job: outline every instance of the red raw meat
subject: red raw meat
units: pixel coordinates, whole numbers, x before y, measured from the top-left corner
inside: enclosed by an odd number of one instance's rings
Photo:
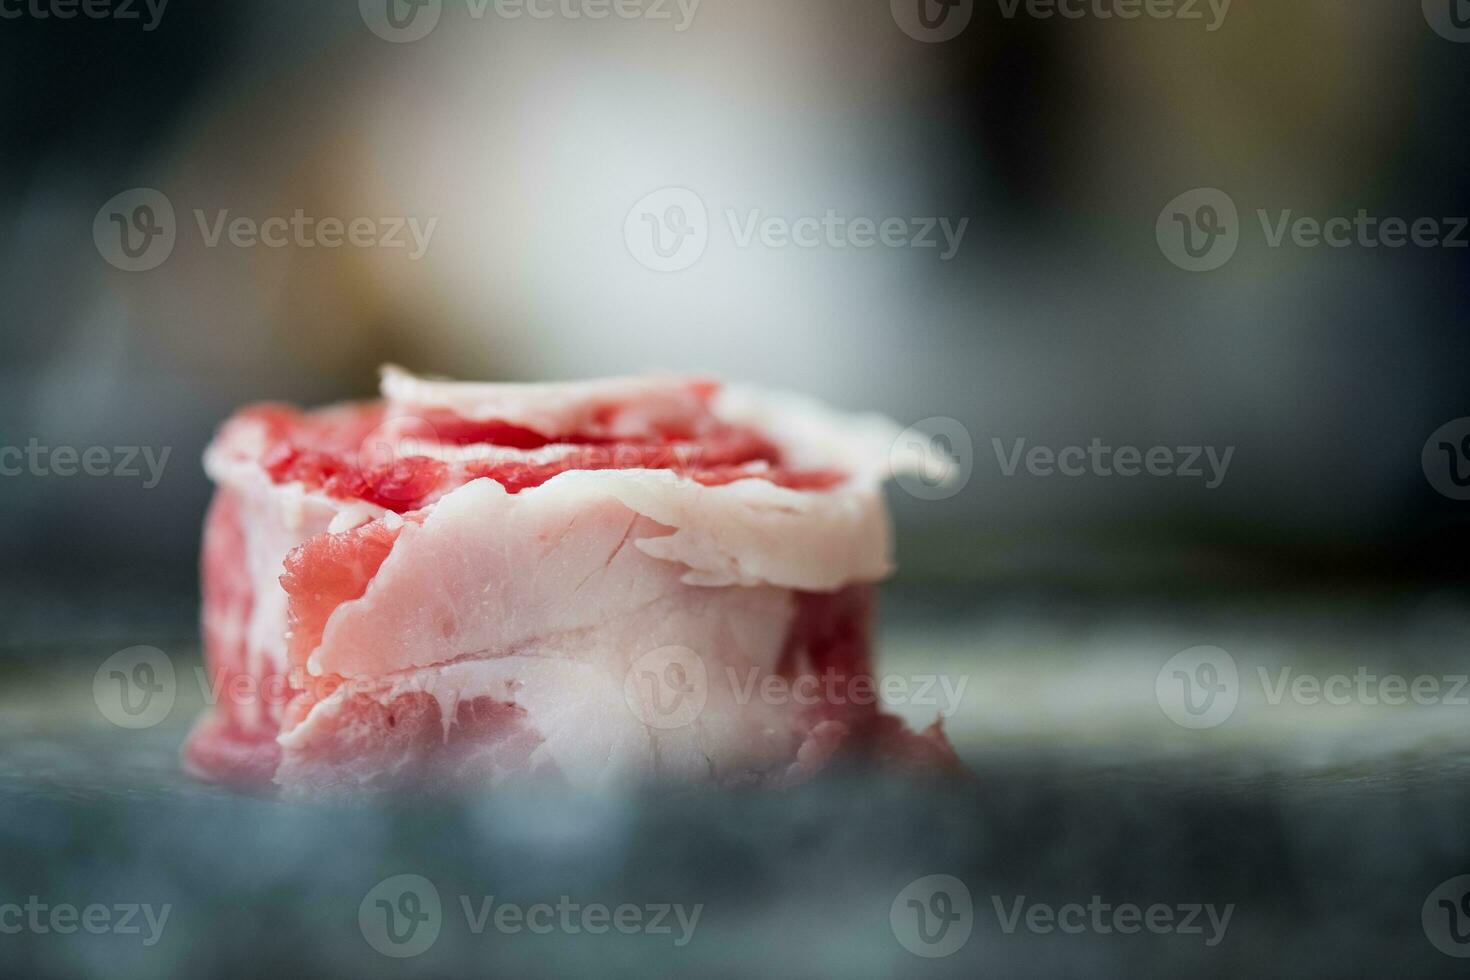
[[[872,701],[797,702],[764,694],[771,681],[842,683],[871,676],[872,584],[888,572],[888,529],[880,492],[892,427],[786,398],[726,392],[710,382],[645,379],[530,386],[435,383],[388,370],[383,401],[303,413],[275,404],[246,409],[225,424],[205,460],[220,489],[206,522],[202,561],[205,649],[217,698],[185,747],[186,766],[203,778],[293,794],[501,783],[533,776],[592,786],[634,780],[793,783],[813,776],[840,755],[879,760],[909,772],[963,772],[938,726],[916,736]]]

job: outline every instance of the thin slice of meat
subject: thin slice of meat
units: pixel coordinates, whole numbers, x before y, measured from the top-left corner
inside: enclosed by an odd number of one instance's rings
[[[361,597],[389,554],[405,523],[400,520],[391,525],[382,520],[375,520],[351,530],[314,536],[286,556],[279,583],[289,597],[287,653],[290,667],[305,670],[308,655],[319,646],[328,620],[341,604]]]

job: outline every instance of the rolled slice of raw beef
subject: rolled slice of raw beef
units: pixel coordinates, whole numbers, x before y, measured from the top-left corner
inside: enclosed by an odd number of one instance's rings
[[[936,774],[960,769],[938,726],[916,735],[878,706],[869,664],[873,585],[890,571],[890,532],[881,493],[896,427],[880,418],[842,416],[799,397],[725,388],[708,381],[658,377],[555,384],[467,384],[424,379],[387,367],[380,401],[302,412],[278,404],[246,408],[226,423],[206,453],[205,467],[218,486],[202,544],[203,630],[213,698],[185,748],[186,766],[201,778],[298,795],[407,786],[470,787],[537,775],[592,786],[648,780],[793,783],[850,754]]]

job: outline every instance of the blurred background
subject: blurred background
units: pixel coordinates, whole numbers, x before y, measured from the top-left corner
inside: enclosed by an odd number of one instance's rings
[[[1470,210],[1470,46],[1460,1],[1188,4],[1189,17],[1103,17],[1114,5],[1064,3],[1081,17],[1041,17],[1001,0],[711,0],[599,6],[594,0],[173,3],[64,18],[64,2],[0,3],[0,150],[0,447],[138,447],[164,462],[156,478],[123,476],[0,476],[0,652],[11,741],[1,786],[56,827],[88,822],[54,800],[179,792],[171,753],[190,715],[123,760],[106,725],[86,748],[109,766],[87,765],[32,696],[38,685],[86,715],[88,677],[108,652],[142,642],[194,656],[199,528],[210,491],[198,460],[215,427],[242,403],[371,397],[381,362],[468,379],[545,380],[667,369],[797,389],[902,421],[953,420],[973,447],[962,488],[938,500],[892,490],[900,571],[884,596],[886,662],[972,676],[971,694],[949,729],[967,758],[1006,795],[974,820],[932,815],[972,869],[1006,867],[1023,888],[1025,855],[983,824],[1053,854],[1048,880],[1133,881],[1077,836],[1096,818],[1123,842],[1151,836],[1132,809],[1105,817],[1119,786],[1203,835],[1152,862],[1196,874],[1147,886],[1173,894],[1198,880],[1234,896],[1291,867],[1258,916],[1301,915],[1297,939],[1334,947],[1346,967],[1416,942],[1419,895],[1470,860],[1451,816],[1461,804],[1463,708],[1305,710],[1247,695],[1231,723],[1204,735],[1169,725],[1154,702],[1154,672],[1178,650],[1211,643],[1254,665],[1453,674],[1470,668],[1470,503],[1433,468],[1441,427],[1470,415],[1470,230],[1456,247],[1274,244],[1258,216],[1435,219],[1447,237]],[[1005,473],[1016,444],[1057,448],[1107,444],[1234,450],[1222,479]],[[801,247],[741,237],[750,220],[818,218],[932,223],[939,247]],[[295,216],[371,223],[371,244],[233,245],[229,227]],[[1207,233],[1198,188],[1224,192],[1236,243],[1195,272],[1164,233],[1182,217]],[[987,960],[1014,975],[1041,968],[1114,972],[1158,964],[1139,954]],[[1218,960],[1172,959],[1195,972],[1261,970],[1295,940],[1277,931]],[[1380,896],[1399,888],[1413,900],[1371,912],[1376,931],[1336,916],[1328,895]],[[1358,811],[1373,816],[1339,848],[1305,844]],[[1129,764],[1183,755],[1208,768],[1130,776]],[[1198,812],[1242,794],[1235,838]],[[1325,795],[1273,781],[1284,771],[1329,779]],[[703,248],[656,268],[682,228]],[[658,853],[654,831],[639,823],[629,853]],[[239,834],[241,817],[212,796],[208,811]],[[46,841],[19,836],[13,853],[45,852]],[[854,831],[864,848],[888,838],[876,826]],[[72,663],[82,687],[45,673]],[[1454,964],[1430,950],[1422,974]],[[124,229],[146,254],[119,252]],[[103,962],[48,960],[88,972]]]
[[[0,482],[10,571],[22,579],[189,583],[208,488],[196,461],[214,426],[239,404],[270,398],[305,403],[371,395],[382,361],[469,379],[567,379],[665,367],[794,388],[910,423],[937,415],[962,421],[977,447],[974,477],[963,493],[939,502],[896,496],[905,581],[1170,586],[1364,581],[1397,586],[1464,579],[1465,507],[1434,492],[1418,463],[1429,433],[1467,412],[1467,248],[1270,248],[1255,215],[1444,217],[1470,213],[1470,149],[1457,107],[1470,75],[1470,49],[1437,36],[1414,5],[1300,0],[1191,19],[1039,19],[979,3],[961,35],[943,44],[915,40],[883,2],[712,0],[632,18],[508,17],[464,0],[445,0],[427,36],[395,44],[372,32],[355,4],[263,2],[211,7],[179,3],[135,21],[20,17],[0,31],[0,72],[16,95],[0,106],[6,354],[0,404],[7,444],[172,446],[164,480],[8,478]],[[1237,447],[1226,480],[1002,477],[991,442],[1084,446],[1095,436],[1112,445]],[[935,248],[740,247],[726,213],[797,218],[832,210],[848,217],[969,219],[957,253]],[[209,247],[199,223],[294,214],[315,218],[438,219],[420,258],[412,247]],[[1243,235],[1234,259],[1213,273],[1186,273],[1160,254],[1154,223],[1168,201],[1196,187],[1220,187],[1239,205]],[[667,187],[691,188],[710,209],[709,248],[691,268],[663,274],[642,266],[624,240],[624,219],[645,194]],[[177,244],[158,268],[126,273],[104,261],[92,239],[93,219],[114,194],[153,187],[176,209]]]

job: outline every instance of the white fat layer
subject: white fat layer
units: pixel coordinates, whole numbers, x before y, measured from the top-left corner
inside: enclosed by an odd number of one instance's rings
[[[676,412],[692,408],[691,379],[659,376],[538,384],[486,384],[422,379],[392,365],[382,368],[382,393],[397,413],[411,413],[415,409],[443,409],[473,420],[499,420],[554,434],[591,430],[597,426],[596,414],[612,406],[641,419],[639,410]],[[729,423],[749,426],[761,432],[782,450],[785,465],[795,469],[836,469],[861,479],[881,481],[888,479],[891,450],[901,431],[894,422],[878,414],[844,414],[806,396],[754,387],[734,386],[720,388],[710,408],[717,417]],[[420,444],[416,451],[450,462],[480,459],[502,459],[531,463],[554,462],[584,451],[584,447],[553,444],[536,450],[520,451],[492,445],[444,446]]]
[[[887,524],[877,493],[846,489],[818,494],[786,490],[756,479],[711,489],[659,470],[563,473],[537,489],[512,495],[492,480],[474,481],[446,495],[419,525],[407,524],[361,598],[340,604],[328,619],[321,643],[307,661],[311,672],[364,678],[471,657],[506,655],[520,646],[574,631],[605,631],[607,623],[639,610],[657,616],[705,615],[707,631],[717,632],[721,616],[738,616],[768,592],[831,591],[849,583],[874,581],[887,571]],[[717,654],[729,638],[699,633],[689,638]]]
[[[615,425],[610,435],[637,435],[650,419],[687,417],[699,404],[692,388],[694,379],[665,376],[633,377],[553,383],[467,383],[420,378],[391,364],[382,369],[381,392],[396,415],[422,410],[444,409],[469,420],[506,422],[551,435],[596,431],[605,421],[602,416],[611,408],[622,418],[622,431]]]
[[[890,573],[890,530],[881,495],[876,488],[852,481],[828,491],[796,491],[757,478],[717,487],[707,487],[667,471],[638,470],[565,473],[539,488],[553,493],[574,491],[608,494],[638,514],[674,530],[670,534],[638,540],[637,546],[647,555],[684,566],[683,582],[704,587],[770,585],[790,589],[829,592],[850,584],[878,581]]]
[[[590,788],[623,785],[633,779],[680,780],[718,778],[746,772],[765,772],[790,761],[806,729],[797,707],[742,698],[743,676],[723,670],[708,673],[704,708],[684,725],[650,726],[629,701],[626,661],[587,661],[576,648],[557,647],[537,650],[531,655],[470,661],[416,670],[386,678],[374,686],[346,685],[313,707],[301,724],[278,738],[285,755],[281,782],[310,781],[314,772],[307,756],[313,743],[335,731],[351,731],[350,701],[361,694],[387,707],[404,695],[426,693],[438,701],[445,742],[452,740],[458,704],[485,697],[521,709],[528,733],[538,741],[526,766],[531,771],[550,768],[575,785]]]
[[[494,464],[516,464],[530,466],[553,464],[575,459],[577,455],[589,451],[586,446],[571,444],[552,444],[534,449],[527,450],[487,443],[455,444],[427,442],[421,442],[414,445],[414,454],[460,465],[472,463]]]
[[[890,451],[900,432],[898,425],[878,414],[843,414],[814,399],[791,393],[744,386],[730,386],[719,391],[711,408],[723,421],[753,427],[775,443],[782,452],[784,465],[794,469],[837,469],[862,482],[882,482],[887,479]]]
[[[383,508],[366,502],[354,501],[343,507],[333,518],[328,527],[328,533],[343,533],[352,530],[380,517],[384,513]]]

